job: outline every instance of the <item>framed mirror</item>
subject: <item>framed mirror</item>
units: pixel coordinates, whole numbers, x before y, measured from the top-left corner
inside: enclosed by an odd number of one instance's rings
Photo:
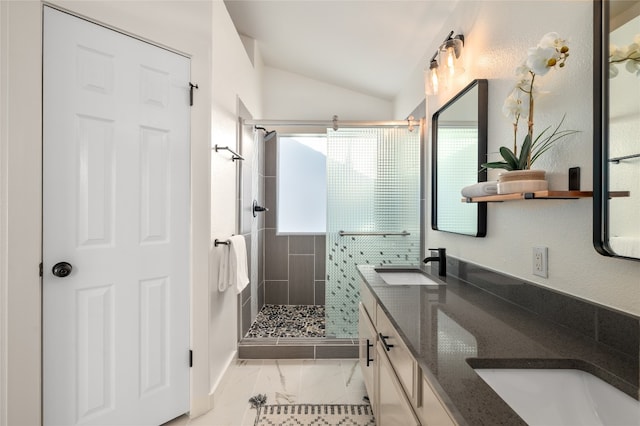
[[[596,250],[603,255],[640,260],[640,221],[638,217],[640,206],[640,119],[640,2],[624,0],[594,1],[594,182],[594,229],[593,240]]]
[[[461,189],[470,185],[486,181],[486,170],[480,171],[482,163],[486,161],[487,149],[487,117],[488,85],[487,80],[481,79],[472,82],[436,112],[432,118],[432,229],[483,238],[486,234],[486,203],[462,203]]]

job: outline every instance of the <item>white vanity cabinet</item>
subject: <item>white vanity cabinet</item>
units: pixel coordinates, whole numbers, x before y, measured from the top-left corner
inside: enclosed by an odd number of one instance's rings
[[[361,301],[359,308],[359,324],[360,362],[365,384],[376,421],[377,426],[417,425],[452,426],[456,424],[444,406],[409,350],[367,286],[362,282],[360,287]]]

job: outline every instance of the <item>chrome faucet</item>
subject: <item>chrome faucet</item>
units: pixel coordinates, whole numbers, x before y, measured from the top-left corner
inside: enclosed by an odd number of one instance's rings
[[[438,276],[446,277],[446,248],[439,248],[437,249],[428,249],[431,250],[438,250],[438,256],[428,257],[423,260],[425,264],[431,261],[437,261],[439,265],[438,266]]]

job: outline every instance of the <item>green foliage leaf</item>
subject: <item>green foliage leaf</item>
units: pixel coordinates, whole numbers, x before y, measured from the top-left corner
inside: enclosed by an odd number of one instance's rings
[[[524,140],[518,157],[507,147],[500,147],[499,152],[505,161],[488,162],[482,164],[481,170],[490,169],[519,170],[524,170],[531,167],[538,158],[552,147],[554,143],[566,137],[579,132],[575,130],[561,130],[565,117],[564,115],[559,123],[553,128],[550,126],[541,131],[534,140],[527,134]],[[528,165],[529,157],[530,156],[530,162]]]
[[[525,138],[521,149],[520,156],[518,160],[518,170],[523,170],[527,168],[527,164],[530,152],[531,152],[532,145],[530,136],[528,134]]]
[[[500,147],[500,153],[502,157],[503,157],[505,161],[511,168],[511,170],[515,170],[518,169],[518,160],[514,153],[508,148],[503,146],[504,147]]]
[[[490,162],[486,163],[481,164],[481,170],[490,169],[498,169],[513,170],[512,166],[509,164],[505,162]]]

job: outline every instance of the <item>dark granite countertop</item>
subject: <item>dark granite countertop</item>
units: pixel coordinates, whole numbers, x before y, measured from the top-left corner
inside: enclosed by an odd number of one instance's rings
[[[575,368],[589,371],[638,400],[639,365],[633,357],[590,339],[569,328],[561,326],[495,296],[479,288],[450,276],[441,279],[447,285],[437,286],[390,286],[381,279],[371,265],[358,266],[359,272],[417,361],[424,373],[438,391],[459,424],[480,425],[511,425],[526,424],[476,373],[472,367],[499,368]],[[424,271],[430,273],[430,268],[420,267]]]

